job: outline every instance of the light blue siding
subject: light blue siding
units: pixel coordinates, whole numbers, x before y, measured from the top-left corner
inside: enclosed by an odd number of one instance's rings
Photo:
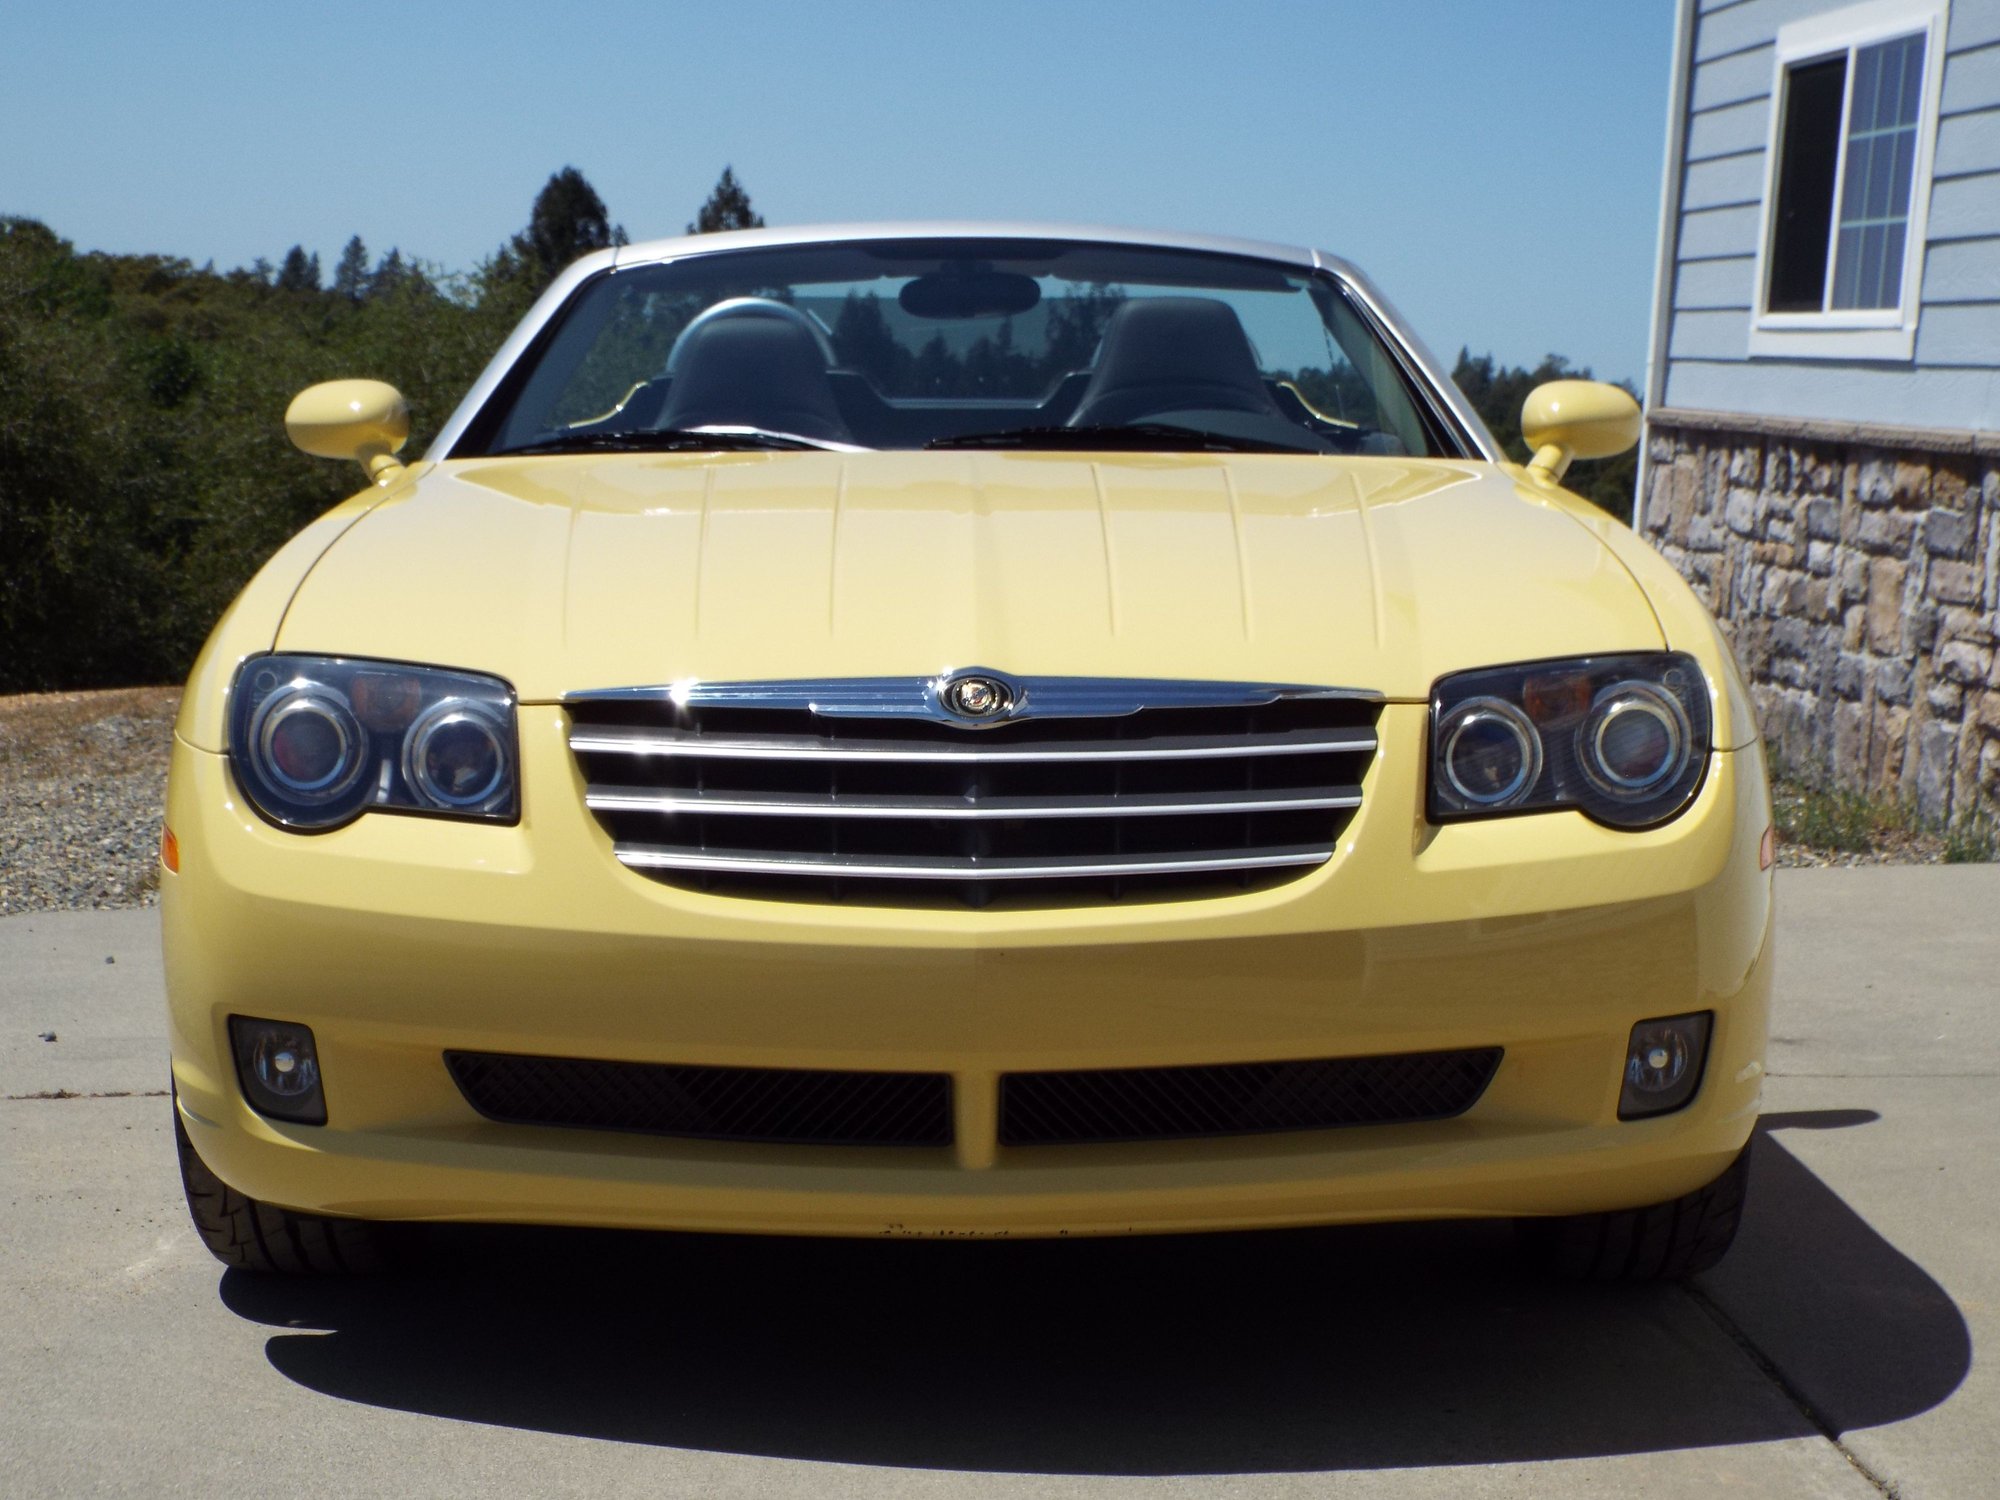
[[[1779,417],[1800,417],[1954,429],[1993,426],[1990,417],[1983,423],[1966,419],[1966,414],[1991,413],[2000,405],[2000,373],[1992,369],[1926,369],[1903,366],[1799,362],[1773,369],[1763,363],[1675,361],[1669,372],[1665,406]]]
[[[1753,304],[1755,261],[1751,255],[1683,263],[1678,270],[1675,292],[1675,306],[1682,310],[1730,309],[1745,313]]]
[[[1932,241],[1977,236],[2000,235],[2000,172],[1990,172],[1982,175],[1961,177],[1933,184],[1928,235]]]
[[[1686,260],[1755,254],[1761,222],[1761,209],[1757,204],[1691,212],[1682,216],[1681,259]]]
[[[1948,54],[1941,104],[1941,114],[1950,115],[2000,106],[2000,45],[1989,45],[1970,52]]]
[[[1925,304],[1918,326],[1916,360],[1919,365],[2000,366],[2000,304],[1986,303]],[[2000,425],[2000,412],[1988,412],[1984,426]]]
[[[1768,96],[1773,82],[1774,49],[1766,45],[1697,66],[1694,72],[1692,109],[1698,112]]]
[[[1988,3],[1967,3],[1963,0],[1954,0],[1947,38],[1947,50],[1954,52],[2000,42],[2000,8]]]
[[[1747,324],[1743,312],[1734,310],[1710,311],[1683,310],[1675,314],[1669,348],[1670,358],[1677,360],[1739,360],[1745,357],[1747,346]]]
[[[1990,109],[1982,112],[1947,117],[1940,121],[1934,173],[1938,178],[1992,170],[2000,165],[2000,109]]]
[[[1836,0],[1746,0],[1741,4],[1720,8],[1701,17],[1696,34],[1695,60],[1701,62],[1773,43],[1778,28],[1789,22],[1844,7]]]
[[[1757,151],[1695,163],[1688,167],[1684,181],[1682,202],[1684,211],[1749,204],[1760,204],[1764,193],[1766,152]]]
[[[1768,100],[1753,100],[1695,115],[1690,122],[1687,156],[1690,162],[1766,148],[1769,139],[1770,111]]]
[[[1664,314],[1664,390],[1655,396],[1667,405],[1770,415],[1984,430],[2000,429],[2000,0],[1952,0],[1914,358],[1908,361],[1778,359],[1748,354],[1770,130],[1775,37],[1781,25],[1847,8],[1854,0],[1694,0],[1697,15],[1685,113],[1677,233],[1663,251],[1674,273]]]
[[[2000,292],[2000,238],[1984,238],[1930,243],[1925,266],[1922,294],[1926,305],[1957,302],[1991,303]],[[2000,181],[1996,181],[1992,190],[2000,193]]]

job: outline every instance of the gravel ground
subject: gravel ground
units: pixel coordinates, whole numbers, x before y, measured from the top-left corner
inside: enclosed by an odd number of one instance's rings
[[[180,695],[178,687],[0,697],[0,916],[43,910],[151,905],[157,898],[157,854],[172,726]]]

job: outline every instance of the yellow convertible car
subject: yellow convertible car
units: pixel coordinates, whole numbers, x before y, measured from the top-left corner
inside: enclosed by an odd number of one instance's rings
[[[300,447],[362,462],[371,483],[284,546],[224,615],[192,676],[178,723],[161,858],[176,1126],[192,1217],[218,1257],[246,1270],[329,1271],[376,1265],[397,1223],[467,1221],[886,1236],[1053,1236],[1504,1215],[1559,1268],[1600,1277],[1680,1276],[1714,1263],[1736,1229],[1763,1073],[1770,966],[1770,815],[1760,739],[1726,644],[1685,584],[1629,530],[1559,487],[1568,462],[1628,448],[1640,417],[1623,391],[1574,381],[1536,390],[1523,417],[1534,461],[1511,464],[1430,355],[1356,269],[1319,253],[1229,241],[1044,227],[921,225],[724,234],[607,250],[576,263],[535,307],[419,462],[399,461],[408,412],[389,386],[345,380],[302,393],[287,420]]]

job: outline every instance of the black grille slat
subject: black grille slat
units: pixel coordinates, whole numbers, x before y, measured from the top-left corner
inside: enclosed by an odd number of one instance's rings
[[[977,729],[929,718],[842,716],[797,705],[755,707],[741,684],[711,704],[643,694],[584,695],[569,702],[570,743],[586,786],[586,802],[626,866],[661,883],[734,894],[805,900],[987,904],[994,901],[1066,902],[1229,893],[1294,878],[1331,858],[1358,807],[1376,751],[1377,702],[1366,695],[1288,689],[1265,701],[1188,707],[1203,691],[1231,692],[1230,684],[1158,684],[1168,705],[1097,717],[1033,718]]]
[[[1009,1146],[1179,1139],[1308,1130],[1447,1119],[1469,1110],[1490,1083],[1501,1057],[1501,1048],[1487,1048],[1351,1058],[1139,1069],[1077,1070],[1003,1075],[1000,1085],[999,1142]]]
[[[950,1146],[954,1136],[949,1075],[654,1064],[448,1050],[444,1061],[465,1099],[483,1115],[498,1122],[710,1139],[771,1143],[888,1146]]]

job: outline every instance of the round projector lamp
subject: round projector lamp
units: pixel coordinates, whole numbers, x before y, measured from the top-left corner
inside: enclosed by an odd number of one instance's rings
[[[1535,726],[1520,708],[1502,699],[1482,696],[1455,708],[1443,724],[1439,767],[1453,794],[1466,806],[1482,809],[1506,807],[1526,797],[1541,776],[1542,744]]]
[[[1641,1022],[1631,1031],[1625,1061],[1618,1117],[1629,1120],[1664,1114],[1683,1108],[1692,1100],[1700,1084],[1712,1022],[1712,1013],[1705,1012]]]

